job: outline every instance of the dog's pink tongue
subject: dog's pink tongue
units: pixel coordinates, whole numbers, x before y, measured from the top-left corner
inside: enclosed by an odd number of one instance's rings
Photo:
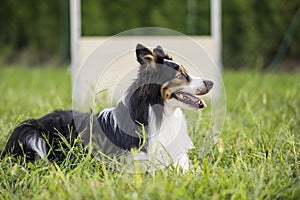
[[[187,98],[196,103],[200,105],[198,106],[201,108],[206,108],[207,106],[204,100],[201,99],[195,96],[191,95],[187,93],[183,95],[185,99],[186,98]]]
[[[194,102],[198,102],[200,99],[194,96],[187,93],[183,94],[184,98],[190,99],[190,100]]]

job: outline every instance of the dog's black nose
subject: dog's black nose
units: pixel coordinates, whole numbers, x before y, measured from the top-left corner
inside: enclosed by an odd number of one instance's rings
[[[209,90],[211,90],[213,86],[213,82],[209,80],[204,80],[204,83],[208,89]]]

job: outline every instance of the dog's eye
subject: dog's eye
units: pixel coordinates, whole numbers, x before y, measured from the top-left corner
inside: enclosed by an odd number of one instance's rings
[[[181,74],[177,75],[176,78],[180,80],[184,80],[185,78],[185,76]]]

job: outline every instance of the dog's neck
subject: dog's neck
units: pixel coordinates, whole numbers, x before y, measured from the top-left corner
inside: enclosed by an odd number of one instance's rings
[[[147,126],[149,122],[149,109],[151,106],[158,127],[162,121],[162,117],[164,110],[164,104],[162,96],[161,98],[160,87],[162,87],[158,84],[152,83],[144,83],[137,79],[132,84],[126,92],[122,98],[122,101],[117,105],[121,107],[124,106],[129,110],[127,110],[130,115],[131,119],[137,123]]]
[[[137,87],[137,84],[132,84],[131,86],[124,95],[122,99],[115,107],[102,110],[98,116],[98,120],[101,127],[105,135],[112,141],[117,145],[119,145],[124,149],[138,148],[142,143],[141,141],[148,138],[148,132],[149,126],[152,126],[152,123],[155,123],[155,127],[159,128],[161,125],[164,110],[163,109],[163,105],[162,98],[158,95],[160,95],[158,86],[153,84],[145,84],[140,87]],[[142,128],[144,126],[146,133],[146,138],[143,138]],[[151,116],[149,114],[149,108],[151,108]],[[151,120],[151,124],[149,124]]]

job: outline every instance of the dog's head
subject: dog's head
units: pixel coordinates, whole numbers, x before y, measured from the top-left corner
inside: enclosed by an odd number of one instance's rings
[[[154,82],[158,84],[160,88],[160,94],[164,102],[165,103],[175,108],[178,107],[185,109],[192,109],[197,110],[206,107],[206,105],[204,101],[197,96],[207,94],[211,90],[213,86],[213,82],[209,80],[205,80],[200,78],[189,75],[185,68],[181,64],[174,61],[165,53],[162,47],[158,46],[152,51],[140,44],[136,45],[136,54],[138,62],[141,64],[140,72],[141,72],[148,77],[148,82],[150,81]]]

